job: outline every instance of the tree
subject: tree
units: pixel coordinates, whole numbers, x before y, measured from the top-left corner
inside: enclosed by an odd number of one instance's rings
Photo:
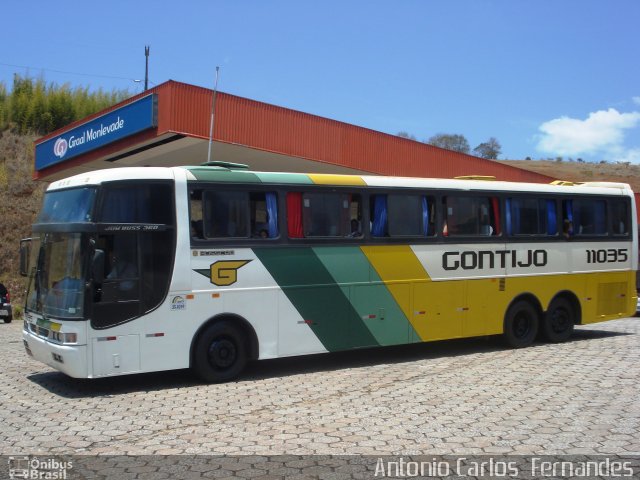
[[[415,141],[417,140],[415,136],[405,131],[400,131],[402,132],[398,132],[397,135],[399,137],[404,138]]]
[[[449,134],[439,133],[429,138],[425,143],[441,148],[467,154],[470,152],[470,147],[468,142],[464,135],[456,134]]]
[[[497,159],[501,152],[501,146],[495,137],[491,137],[487,142],[484,142],[475,147],[473,151],[475,155],[485,159]]]

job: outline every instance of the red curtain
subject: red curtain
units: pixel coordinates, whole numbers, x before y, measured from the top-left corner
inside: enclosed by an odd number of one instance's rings
[[[501,232],[500,227],[500,220],[499,203],[499,199],[496,197],[491,197],[491,201],[495,226],[494,224],[495,231],[495,235],[500,235]]]
[[[303,238],[302,217],[302,192],[287,192],[287,208],[288,234],[289,238]]]

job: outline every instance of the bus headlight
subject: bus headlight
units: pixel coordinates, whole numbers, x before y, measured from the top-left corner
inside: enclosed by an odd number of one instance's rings
[[[63,343],[69,344],[73,344],[77,343],[77,333],[65,333],[64,335],[65,337],[63,341]]]
[[[52,331],[51,334],[51,339],[56,342],[63,344],[73,344],[77,343],[77,333],[64,333]]]

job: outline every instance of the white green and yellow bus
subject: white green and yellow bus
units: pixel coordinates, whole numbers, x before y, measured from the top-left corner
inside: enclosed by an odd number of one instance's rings
[[[23,338],[26,351],[38,360],[73,377],[90,378],[191,367],[204,381],[217,382],[236,378],[247,361],[476,336],[502,335],[510,347],[526,347],[537,339],[558,343],[569,338],[575,326],[631,316],[636,308],[635,272],[638,260],[636,207],[630,186],[621,183],[533,184],[469,179],[429,179],[374,176],[252,172],[240,165],[216,162],[201,166],[164,168],[119,168],[85,173],[51,183],[33,230],[28,266],[23,267],[28,280]]]

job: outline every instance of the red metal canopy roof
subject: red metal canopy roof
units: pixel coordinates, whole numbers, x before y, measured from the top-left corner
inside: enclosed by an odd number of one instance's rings
[[[259,158],[259,153],[284,156],[290,163],[284,164],[287,170],[313,172],[314,168],[345,170],[386,175],[452,178],[461,175],[492,175],[501,180],[549,183],[550,177],[468,155],[302,112],[219,92],[216,101],[214,143],[251,149],[253,159]],[[164,145],[172,141],[185,138],[200,139],[205,146],[208,139],[213,90],[172,81],[168,81],[154,88],[39,139],[36,143],[41,143],[150,93],[156,93],[158,98],[157,127],[115,142],[93,151],[36,172],[35,177],[44,180],[64,177],[83,170],[119,166],[119,159],[130,157],[129,165],[141,151],[145,151],[144,164],[154,165],[154,150],[161,152]],[[173,151],[176,166],[195,161],[184,156],[179,148]],[[283,162],[271,169],[268,161],[253,165],[248,161],[253,169],[282,170]],[[249,150],[239,150],[234,160],[242,160],[242,153]],[[305,160],[303,168],[295,162]]]

